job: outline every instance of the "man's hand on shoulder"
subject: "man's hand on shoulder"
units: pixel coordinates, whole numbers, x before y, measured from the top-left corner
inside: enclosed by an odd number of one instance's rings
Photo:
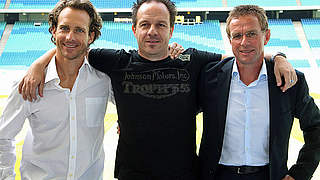
[[[184,52],[184,48],[182,47],[183,46],[175,42],[174,42],[170,44],[169,45],[169,54],[171,58],[172,59],[176,59],[180,54]]]
[[[19,92],[23,97],[24,100],[27,100],[31,102],[37,99],[37,98],[36,90],[38,86],[38,92],[41,98],[42,96],[43,98],[44,79],[45,79],[43,69],[41,68],[36,67],[38,66],[33,67],[33,64],[29,69],[27,73],[23,78],[19,84]]]
[[[276,75],[277,86],[280,86],[280,89],[284,92],[288,89],[295,85],[297,81],[297,76],[295,70],[292,66],[287,60],[286,57],[280,56],[275,56],[274,61],[275,65],[274,68],[275,77]],[[282,82],[281,76],[282,77],[284,77],[284,81],[286,82]],[[280,85],[285,84],[282,86]]]

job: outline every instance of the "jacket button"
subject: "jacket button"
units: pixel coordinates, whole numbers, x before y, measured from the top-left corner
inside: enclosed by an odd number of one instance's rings
[[[210,170],[209,172],[211,175],[214,174],[214,170]]]

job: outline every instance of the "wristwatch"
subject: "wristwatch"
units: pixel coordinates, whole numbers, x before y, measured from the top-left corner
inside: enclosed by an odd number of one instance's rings
[[[281,56],[285,58],[288,58],[285,56],[287,55],[281,52],[276,52],[276,54],[273,54],[271,58],[271,59],[273,62],[276,56]]]

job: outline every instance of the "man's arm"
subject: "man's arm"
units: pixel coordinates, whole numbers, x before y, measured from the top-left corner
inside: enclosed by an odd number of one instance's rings
[[[297,93],[292,96],[296,96],[290,98],[296,98],[296,101],[293,102],[295,108],[292,112],[295,117],[299,119],[300,127],[303,132],[304,140],[305,143],[299,152],[298,159],[295,165],[292,166],[289,171],[289,175],[295,179],[306,179],[304,180],[310,179],[312,175],[316,169],[319,163],[320,159],[320,112],[312,97],[309,94],[309,90],[305,78],[303,74],[298,72],[299,74],[299,79],[297,85]]]
[[[56,52],[56,48],[53,48],[40,57],[34,62],[32,64],[23,78],[19,85],[19,93],[22,94],[24,100],[27,100],[32,101],[37,99],[36,93],[36,89],[38,86],[38,92],[41,98],[42,97],[43,97],[44,78],[44,71],[46,67]],[[176,58],[184,50],[182,46],[176,43],[172,43],[169,47],[168,46],[171,58]],[[105,58],[102,59],[105,60]]]
[[[44,71],[46,67],[56,52],[56,48],[53,48],[40,57],[34,62],[31,65],[27,72],[27,73],[19,84],[19,93],[22,94],[24,100],[30,100],[28,101],[36,100],[36,89],[38,86],[38,92],[41,97],[43,97],[44,77]]]
[[[7,100],[7,104],[3,111],[3,112],[0,118],[0,180],[14,180],[15,175],[14,172],[14,168],[16,160],[15,148],[15,144],[14,137],[19,133],[22,128],[26,118],[26,114],[25,102],[19,94],[18,91],[17,84],[13,91]]]

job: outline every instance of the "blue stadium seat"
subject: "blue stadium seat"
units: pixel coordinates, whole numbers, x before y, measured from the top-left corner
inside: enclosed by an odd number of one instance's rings
[[[48,23],[44,23],[40,26],[34,26],[34,22],[16,22],[14,26],[10,36],[6,44],[4,51],[0,57],[0,65],[22,65],[29,66],[35,59],[39,57],[50,48],[54,47],[54,44],[50,42],[51,35],[48,31],[48,27],[49,27]]]
[[[0,0],[0,9],[3,9],[5,5],[6,1],[7,0]]]
[[[98,8],[131,8],[131,7],[136,0],[123,0],[119,1],[113,0],[91,0],[91,1],[97,9]]]
[[[220,29],[220,25],[219,21],[215,20],[212,20],[208,21],[204,21],[203,24],[189,25],[181,25],[179,24],[175,25],[175,29],[173,35],[173,36],[170,42],[177,42],[183,46],[185,48],[191,47],[206,51],[214,52],[219,53],[225,53],[224,46]]]
[[[232,7],[244,4],[251,4],[258,5],[263,7],[268,6],[297,6],[296,0],[262,0],[264,1],[260,0],[228,0],[227,3],[228,3],[228,7]]]
[[[271,31],[271,36],[270,40],[265,48],[267,53],[268,52],[275,52],[280,51],[286,53],[288,56],[288,60],[290,61],[294,68],[305,68],[310,67],[310,65],[309,61],[305,59],[304,53],[292,22],[290,19],[269,19],[269,28]]]
[[[206,7],[222,7],[222,0],[175,0],[176,6],[179,8],[192,8],[199,7],[197,8]]]
[[[289,19],[279,19],[275,20],[273,19],[269,19],[269,27],[271,31],[271,38],[268,44],[268,46],[286,46],[290,48],[301,48],[301,46],[295,31],[292,21]]]
[[[6,27],[6,22],[0,22],[0,40],[4,31],[5,25]]]
[[[58,1],[59,0],[11,0],[11,2],[9,8],[10,9],[52,9]]]
[[[320,1],[316,0],[299,0],[301,1],[301,5],[304,6],[315,6],[315,5],[319,6],[320,5]]]
[[[320,48],[320,19],[301,19],[301,23],[302,23],[305,34],[309,43],[310,48]]]

